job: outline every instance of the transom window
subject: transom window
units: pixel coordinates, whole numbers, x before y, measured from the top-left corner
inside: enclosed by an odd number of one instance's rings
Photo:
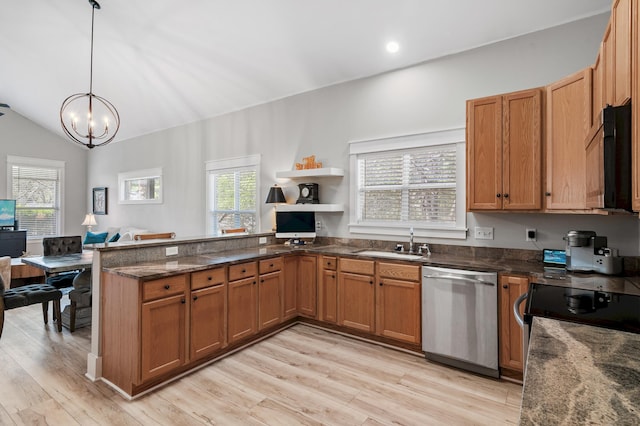
[[[464,202],[464,131],[450,131],[350,143],[352,185],[351,190],[352,205],[350,231],[356,233],[380,233],[391,235],[406,236],[408,228],[413,227],[420,236],[435,236],[451,238],[466,238]]]
[[[155,203],[159,204],[163,202],[162,195],[162,168],[149,169],[120,173],[118,174],[119,190],[119,196],[118,200],[120,204],[150,204]]]

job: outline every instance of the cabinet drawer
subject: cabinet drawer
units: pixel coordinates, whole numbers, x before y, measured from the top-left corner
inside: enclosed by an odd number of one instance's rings
[[[250,262],[229,266],[229,281],[233,281],[249,277],[254,277],[257,272],[257,262]]]
[[[282,269],[282,257],[275,257],[277,258],[264,259],[259,262],[259,273],[262,274],[278,271]]]
[[[186,288],[186,275],[179,275],[145,282],[143,285],[143,300],[146,301],[163,297],[184,293]]]
[[[216,268],[203,271],[195,272],[191,274],[191,289],[194,290],[216,285],[224,284],[225,280],[225,267]]]
[[[322,265],[323,269],[336,270],[337,266],[337,258],[332,256],[323,256],[322,259]]]
[[[384,262],[378,262],[378,268],[379,276],[382,277],[399,279],[403,280],[420,281],[420,266],[415,265],[407,265]]]
[[[340,270],[343,272],[349,272],[359,274],[374,275],[374,261],[342,258],[340,260]]]

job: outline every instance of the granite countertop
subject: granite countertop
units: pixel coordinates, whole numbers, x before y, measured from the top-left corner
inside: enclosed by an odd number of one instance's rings
[[[532,262],[519,260],[495,259],[480,257],[468,257],[452,254],[435,253],[418,259],[386,258],[362,254],[368,249],[342,245],[312,246],[299,246],[270,245],[189,256],[132,265],[104,268],[105,271],[132,278],[147,280],[160,278],[181,273],[193,272],[224,264],[229,264],[293,253],[308,253],[324,255],[343,256],[365,259],[399,261],[421,265],[455,268],[488,272],[496,272],[529,275],[534,282],[570,287],[640,295],[640,277],[613,277],[597,274],[567,274],[548,276],[540,262]]]
[[[535,317],[533,322],[524,385],[520,421],[521,425],[561,424],[568,425],[581,424],[636,425],[640,423],[640,335],[626,332],[544,318]]]

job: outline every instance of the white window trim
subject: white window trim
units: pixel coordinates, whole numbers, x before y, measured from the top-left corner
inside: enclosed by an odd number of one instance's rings
[[[137,171],[123,172],[118,174],[118,204],[163,204],[163,195],[164,189],[162,172],[162,168],[151,168],[153,169],[135,170]],[[160,188],[158,198],[150,200],[124,200],[125,188],[125,181],[130,180],[150,178],[154,178],[159,176]]]
[[[64,235],[65,211],[64,205],[65,201],[65,196],[64,192],[65,184],[65,172],[66,162],[58,160],[45,159],[7,155],[6,170],[7,168],[7,186],[6,195],[14,198],[12,190],[12,174],[11,165],[34,166],[57,168],[59,172],[59,182],[60,186],[59,191],[59,221],[57,235]],[[27,238],[30,241],[39,241],[45,238],[41,236],[35,237],[31,236]]]
[[[256,233],[261,229],[261,211],[259,202],[260,174],[261,154],[256,154],[247,156],[226,158],[227,159],[210,160],[205,162],[205,218],[204,227],[206,235],[213,235],[208,226],[209,215],[211,210],[210,187],[209,173],[212,171],[219,171],[227,169],[237,169],[245,167],[255,167],[256,171]]]
[[[349,141],[350,171],[350,221],[348,226],[351,233],[406,237],[409,227],[413,225],[415,237],[461,239],[466,239],[467,234],[466,219],[466,188],[465,179],[466,173],[465,128],[457,128],[448,130],[368,140],[354,141]],[[456,226],[446,226],[424,223],[391,225],[387,223],[373,222],[359,223],[357,219],[357,195],[358,170],[357,155],[398,150],[406,150],[431,146],[443,145],[444,144],[455,144],[458,161],[456,169],[456,205],[460,207],[456,209]]]

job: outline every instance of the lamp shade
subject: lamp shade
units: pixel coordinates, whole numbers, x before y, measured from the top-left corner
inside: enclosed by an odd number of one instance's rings
[[[92,226],[97,225],[96,218],[95,220],[95,215],[91,213],[88,214],[87,213],[81,225],[86,226]]]
[[[286,199],[282,190],[278,185],[274,185],[274,186],[270,188],[267,198],[265,202],[266,203],[270,204],[275,203],[286,203]]]

